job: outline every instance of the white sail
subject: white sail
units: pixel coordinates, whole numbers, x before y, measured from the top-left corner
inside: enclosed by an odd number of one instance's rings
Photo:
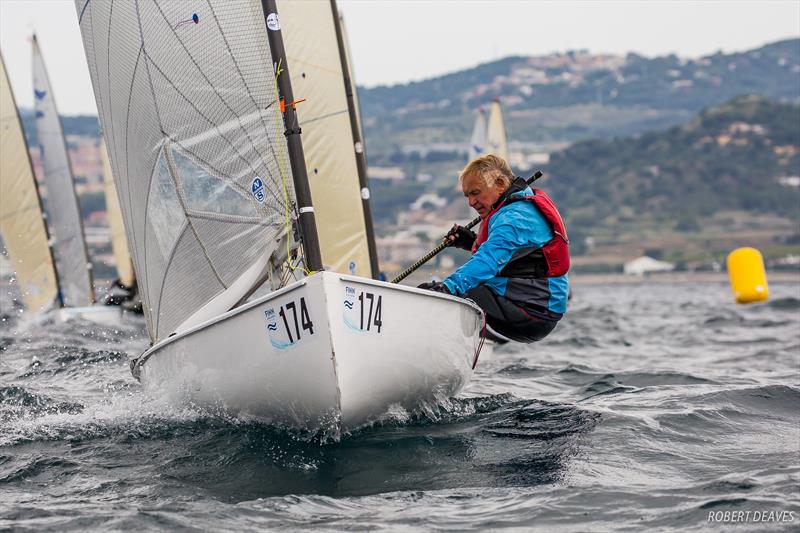
[[[75,0],[101,122],[105,134],[150,336],[156,341],[226,311],[251,290],[266,270],[273,252],[286,253],[286,235],[291,235],[295,200],[272,59],[268,45],[264,15],[260,0],[230,2],[199,0],[171,1]]]
[[[470,145],[468,151],[470,161],[486,153],[487,147],[487,126],[484,109],[479,108],[477,114],[475,123],[470,141]]]
[[[126,234],[118,197],[105,141],[103,136],[99,149],[101,156],[103,172],[104,192],[108,222],[111,232],[111,241],[115,264],[119,281],[126,287],[131,287],[135,280]]]
[[[8,77],[2,57],[0,57],[0,155],[0,235],[14,270],[17,284],[26,308],[31,311],[40,311],[51,307],[56,300],[58,291],[57,281],[40,200],[27,146]],[[7,298],[0,298],[4,307],[7,302]]]
[[[487,131],[487,152],[499,156],[508,161],[508,149],[503,118],[499,100],[495,99],[491,104]]]
[[[87,306],[94,302],[91,268],[84,238],[83,227],[69,159],[60,118],[57,112],[52,90],[36,37],[32,36],[32,47],[34,98],[37,134],[42,161],[46,194],[46,207],[48,226],[53,239],[53,249],[63,297],[63,305],[72,307]]]
[[[352,133],[341,58],[337,42],[333,11],[329,0],[304,1],[278,0],[277,5],[295,100],[306,99],[297,105],[308,177],[312,195],[323,262],[327,269],[371,278],[369,247],[356,159],[355,140]]]

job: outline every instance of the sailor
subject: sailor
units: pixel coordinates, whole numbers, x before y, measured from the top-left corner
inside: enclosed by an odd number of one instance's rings
[[[473,256],[443,281],[420,284],[420,288],[456,295],[472,300],[485,311],[488,337],[500,342],[516,341],[526,343],[541,340],[551,332],[566,311],[569,288],[568,283],[569,255],[567,234],[562,220],[554,203],[543,191],[531,188],[523,178],[515,178],[506,160],[494,155],[484,155],[473,160],[461,171],[459,178],[463,192],[471,207],[476,210],[482,220],[478,234],[455,224],[444,238],[445,244],[472,251]]]

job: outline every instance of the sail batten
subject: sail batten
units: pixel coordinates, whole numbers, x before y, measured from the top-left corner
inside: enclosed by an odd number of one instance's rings
[[[289,247],[297,212],[277,91],[261,2],[257,0],[226,2],[156,0],[145,2],[94,0],[89,4],[76,0],[81,29],[103,130],[108,132],[108,149],[150,335],[156,341],[229,309],[260,280],[276,249]]]
[[[84,236],[82,219],[62,127],[48,77],[36,37],[32,41],[33,76],[37,133],[42,161],[47,198],[46,205],[49,229],[54,238],[54,254],[65,306],[88,306],[94,302],[94,292],[89,258]]]
[[[42,206],[39,196],[27,145],[2,57],[0,57],[0,154],[0,233],[4,247],[13,265],[17,285],[26,308],[34,312],[45,310],[57,303],[58,285],[47,228],[43,219]],[[9,308],[2,312],[11,312]]]

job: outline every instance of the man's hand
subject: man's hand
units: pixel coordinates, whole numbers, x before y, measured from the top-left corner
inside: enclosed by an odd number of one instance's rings
[[[418,285],[418,288],[446,294],[452,294],[445,284],[441,282],[429,282]]]
[[[449,247],[452,246],[469,251],[471,250],[476,238],[476,234],[473,232],[455,223],[452,229],[446,234],[443,240],[444,244]]]

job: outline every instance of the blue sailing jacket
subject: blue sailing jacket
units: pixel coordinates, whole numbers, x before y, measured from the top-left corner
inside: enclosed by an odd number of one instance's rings
[[[480,246],[471,259],[443,281],[452,294],[461,296],[481,284],[491,289],[494,293],[507,298],[534,316],[557,321],[566,310],[569,288],[567,274],[557,277],[504,277],[498,275],[517,252],[527,249],[542,247],[553,238],[553,233],[544,217],[531,202],[525,201],[506,202],[489,220],[488,239]],[[531,196],[534,192],[528,187],[510,196]]]

